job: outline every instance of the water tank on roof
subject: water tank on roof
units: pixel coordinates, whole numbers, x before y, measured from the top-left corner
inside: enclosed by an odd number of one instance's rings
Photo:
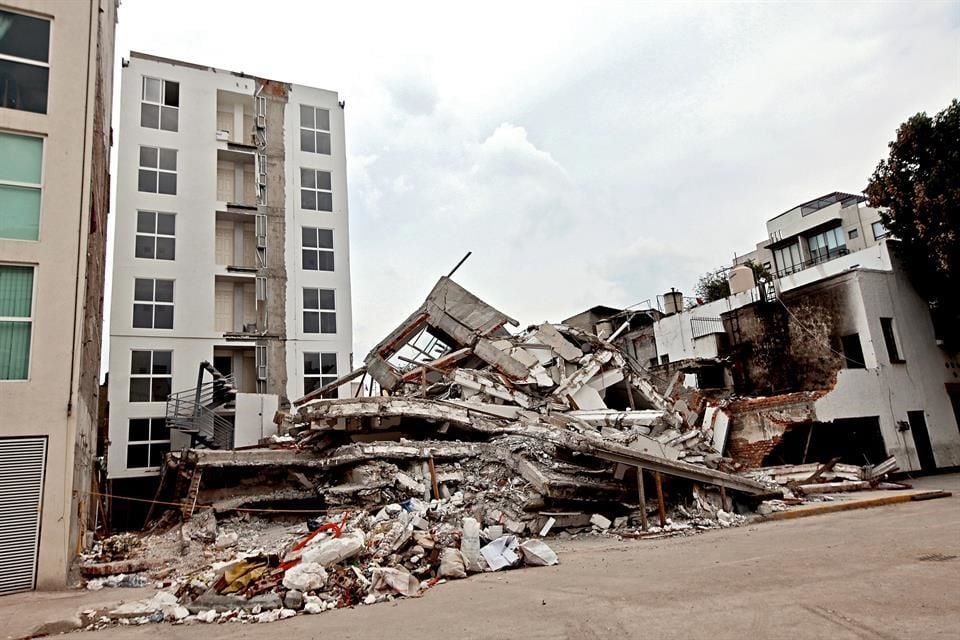
[[[671,291],[666,293],[663,295],[664,301],[664,313],[669,315],[682,311],[683,307],[683,299],[682,292],[671,289]]]
[[[756,284],[753,270],[747,265],[742,264],[734,267],[729,270],[727,277],[731,295],[748,291],[754,288]]]

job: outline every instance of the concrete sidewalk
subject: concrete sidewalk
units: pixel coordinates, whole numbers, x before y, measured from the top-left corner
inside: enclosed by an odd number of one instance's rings
[[[0,597],[0,636],[6,640],[27,637],[42,625],[51,625],[51,630],[55,633],[76,629],[79,622],[78,612],[88,609],[112,608],[122,603],[151,597],[158,591],[153,588],[106,588],[96,591],[90,591],[83,589],[71,589],[59,591],[39,591],[16,594]]]

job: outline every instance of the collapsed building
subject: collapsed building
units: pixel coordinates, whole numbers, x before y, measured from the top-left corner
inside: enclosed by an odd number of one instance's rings
[[[730,295],[711,302],[686,298],[674,291],[651,303],[627,310],[599,306],[563,321],[567,324],[609,336],[616,326],[630,319],[630,328],[612,339],[620,349],[646,366],[659,390],[680,387],[704,406],[704,427],[725,435],[716,441],[717,450],[746,466],[824,462],[834,458],[857,465],[875,464],[893,455],[903,471],[926,471],[960,465],[960,359],[944,350],[928,304],[917,294],[896,257],[896,241],[888,237],[876,210],[862,205],[862,197],[835,192],[796,207],[767,222],[769,238],[726,270]]]
[[[635,537],[678,535],[740,524],[752,513],[769,514],[829,492],[902,487],[885,479],[898,466],[895,457],[863,467],[830,460],[824,464],[784,465],[754,470],[721,454],[728,430],[714,420],[708,402],[676,379],[662,391],[653,375],[613,342],[638,326],[626,319],[605,338],[570,325],[544,323],[519,330],[517,322],[446,277],[439,280],[422,305],[370,351],[361,367],[316,389],[274,416],[277,431],[252,448],[222,449],[201,431],[216,426],[168,412],[170,428],[183,431],[195,446],[167,454],[145,535],[124,534],[99,541],[80,569],[90,589],[161,582],[164,589],[151,599],[92,614],[84,623],[90,628],[119,623],[266,622],[297,615],[421,594],[443,580],[522,566],[548,566],[560,561],[547,539],[590,533]],[[231,394],[217,368],[204,364],[214,381],[198,384],[196,398],[215,405]]]

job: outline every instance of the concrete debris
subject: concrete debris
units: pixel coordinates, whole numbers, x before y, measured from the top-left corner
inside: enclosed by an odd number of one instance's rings
[[[715,447],[716,411],[706,426],[697,403],[658,392],[647,371],[612,343],[574,327],[544,323],[511,334],[504,326],[518,323],[444,277],[422,305],[368,354],[362,367],[296,401],[292,412],[277,415],[281,433],[256,448],[230,451],[195,449],[167,454],[168,477],[178,480],[158,493],[165,502],[182,502],[189,486],[195,514],[180,525],[103,545],[85,564],[119,561],[157,567],[152,575],[175,600],[130,608],[136,620],[169,619],[177,623],[262,622],[421,594],[442,580],[517,567],[557,565],[558,558],[543,537],[585,534],[630,537],[665,537],[743,524],[759,504],[761,513],[785,508],[820,483],[880,483],[897,464],[889,461],[870,469],[834,464],[744,471]],[[358,378],[374,380],[379,395],[334,398],[339,387]],[[103,615],[100,626],[117,620]]]

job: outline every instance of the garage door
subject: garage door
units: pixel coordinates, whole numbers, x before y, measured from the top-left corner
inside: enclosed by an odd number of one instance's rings
[[[46,438],[0,438],[0,542],[0,595],[34,589],[36,584],[36,569],[40,527],[41,506],[47,443]]]

